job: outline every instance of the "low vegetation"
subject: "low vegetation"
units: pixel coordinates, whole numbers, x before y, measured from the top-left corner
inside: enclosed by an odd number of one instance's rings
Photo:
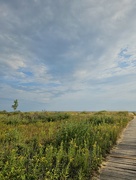
[[[102,111],[93,113],[87,112],[35,112],[27,113],[17,112],[9,113],[5,111],[0,113],[0,180],[7,180],[11,179],[20,180],[82,180],[89,179],[98,169],[102,161],[115,143],[119,135],[122,130],[132,118],[127,112],[110,112]]]

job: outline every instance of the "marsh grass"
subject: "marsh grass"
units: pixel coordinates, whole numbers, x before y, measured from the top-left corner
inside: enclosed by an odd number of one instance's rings
[[[51,112],[20,113],[22,112],[14,113],[9,113],[5,112],[0,114],[0,180],[7,180],[12,179],[21,180],[65,180],[82,179],[80,180],[90,179],[91,175],[97,171],[103,159],[107,154],[115,143],[119,135],[122,130],[132,118],[127,112],[109,112],[104,111],[93,113],[85,112]]]

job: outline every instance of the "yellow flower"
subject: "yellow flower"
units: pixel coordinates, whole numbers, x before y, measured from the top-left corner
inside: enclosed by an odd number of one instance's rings
[[[44,157],[42,157],[41,160],[43,162],[47,159]]]

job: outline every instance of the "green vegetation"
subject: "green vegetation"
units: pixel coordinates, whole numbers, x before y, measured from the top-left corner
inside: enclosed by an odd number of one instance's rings
[[[18,99],[14,100],[14,105],[13,103],[12,107],[14,111],[17,109],[18,105],[18,100],[16,100]]]
[[[117,138],[122,130],[132,118],[127,112],[109,112],[103,111],[94,113],[86,112],[66,112],[39,112],[27,113],[15,112],[9,113],[3,110],[0,114],[0,180],[7,180],[11,179],[20,180],[81,180],[90,179],[91,175],[97,171],[102,161],[115,143],[116,143]]]
[[[136,117],[136,112],[134,112],[133,113]]]

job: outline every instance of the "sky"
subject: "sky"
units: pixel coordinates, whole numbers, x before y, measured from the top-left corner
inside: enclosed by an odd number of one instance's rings
[[[18,99],[18,110],[23,111],[80,111],[123,110],[136,111],[136,0],[56,0],[0,0],[0,110],[12,111],[12,105],[15,99]]]

